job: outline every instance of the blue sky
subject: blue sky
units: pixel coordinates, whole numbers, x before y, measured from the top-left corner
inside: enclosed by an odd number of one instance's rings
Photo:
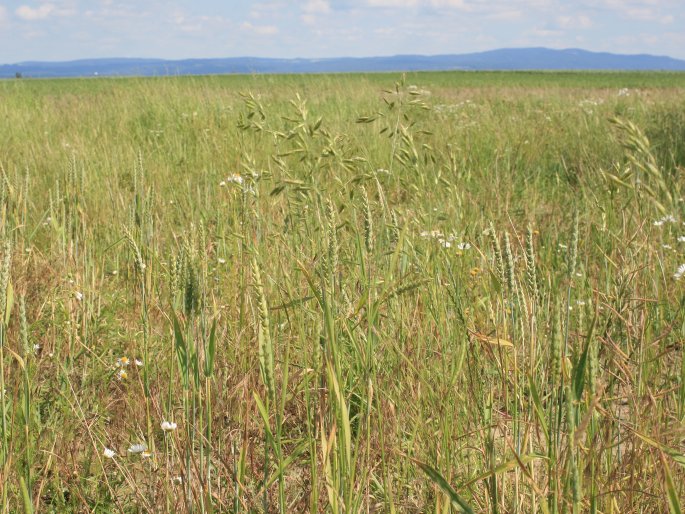
[[[103,57],[153,57],[170,58],[251,56],[274,57],[322,57],[388,55],[407,53],[426,54],[463,53],[505,47],[542,46],[557,48],[574,48],[621,53],[649,53],[685,59],[685,0],[388,0],[300,0],[296,1],[142,0],[0,0],[0,64],[31,60],[62,60]]]

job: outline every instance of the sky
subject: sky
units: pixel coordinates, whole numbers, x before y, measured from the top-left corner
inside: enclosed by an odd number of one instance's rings
[[[33,60],[52,61],[109,57],[153,57],[171,59],[250,56],[262,57],[305,58],[379,56],[402,54],[450,54],[475,52],[499,48],[541,46],[553,48],[576,48],[617,53],[648,53],[685,59],[685,0],[301,0],[291,1],[269,0],[242,1],[224,0],[22,0],[16,1],[0,0],[0,63],[14,63]]]

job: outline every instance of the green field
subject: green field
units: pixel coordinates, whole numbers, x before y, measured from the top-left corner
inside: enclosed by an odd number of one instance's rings
[[[415,73],[411,74],[189,77],[137,79],[13,80],[0,82],[0,512],[542,512],[682,512],[685,492],[685,73]]]

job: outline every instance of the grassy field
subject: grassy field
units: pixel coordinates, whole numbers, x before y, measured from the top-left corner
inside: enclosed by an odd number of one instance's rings
[[[543,512],[680,512],[685,502],[685,110],[685,75],[629,73],[493,73],[184,77],[151,79],[15,80],[0,82],[0,512]]]

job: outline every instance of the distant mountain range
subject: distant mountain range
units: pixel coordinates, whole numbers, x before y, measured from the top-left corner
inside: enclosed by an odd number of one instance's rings
[[[420,55],[400,55],[385,57],[302,59],[255,58],[251,57],[172,60],[154,59],[114,58],[80,60],[64,62],[24,62],[13,64],[0,65],[0,78],[12,78],[19,74],[26,78],[105,76],[150,76],[228,74],[279,73],[381,72],[400,71],[477,70],[646,70],[685,71],[685,61],[668,57],[643,54],[633,55],[593,52],[578,49],[516,48],[464,54],[424,56]]]

